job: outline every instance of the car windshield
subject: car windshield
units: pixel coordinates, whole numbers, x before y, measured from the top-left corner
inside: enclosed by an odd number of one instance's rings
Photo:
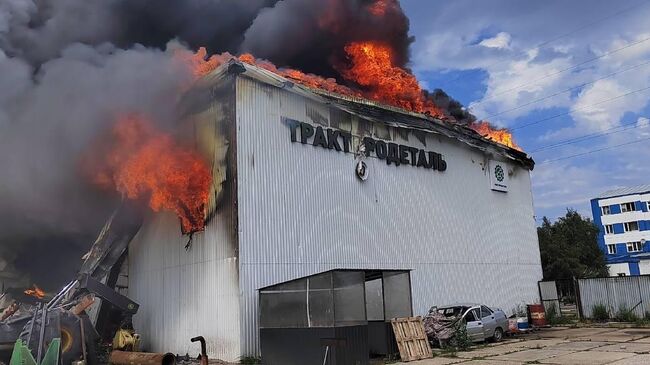
[[[452,307],[440,308],[437,311],[438,313],[443,315],[446,317],[456,317],[461,315],[470,307],[457,306]]]

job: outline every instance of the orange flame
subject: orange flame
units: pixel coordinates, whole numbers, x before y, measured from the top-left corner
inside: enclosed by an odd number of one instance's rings
[[[24,294],[32,296],[39,299],[43,299],[44,298],[46,293],[40,288],[35,284],[33,284],[33,288],[27,289],[24,292]]]
[[[208,74],[218,67],[232,58],[236,58],[241,61],[262,68],[305,86],[352,97],[363,97],[415,112],[427,114],[445,120],[449,119],[444,112],[428,98],[415,77],[409,70],[396,66],[392,59],[392,48],[380,42],[368,41],[351,43],[343,48],[348,56],[350,64],[345,66],[340,65],[337,67],[344,78],[362,87],[362,91],[338,84],[335,79],[322,77],[289,68],[278,68],[269,61],[258,59],[250,54],[243,54],[237,57],[227,53],[207,57],[207,50],[202,47],[194,54],[188,52],[180,57],[190,67],[197,78]],[[512,134],[505,129],[494,128],[487,122],[479,122],[469,126],[488,139],[515,149],[522,150],[514,141]],[[394,6],[393,0],[378,0],[368,8],[373,15],[382,16],[389,7]]]
[[[195,77],[199,78],[208,74],[227,61],[234,57],[229,53],[224,53],[207,57],[207,50],[205,47],[201,47],[194,53],[188,52],[184,50],[178,50],[174,52],[174,57],[190,67]]]
[[[265,60],[255,58],[252,54],[246,53],[236,57],[227,52],[220,54],[207,57],[207,52],[205,47],[200,47],[195,54],[180,52],[176,53],[176,57],[186,63],[191,69],[197,79],[208,74],[224,63],[234,58],[238,60],[264,69],[284,77],[308,87],[324,90],[345,95],[356,96],[361,96],[361,94],[347,87],[338,84],[334,78],[325,78],[312,74],[308,74],[298,70],[289,68],[278,68],[270,62]]]
[[[522,150],[515,142],[513,138],[512,133],[505,129],[501,129],[495,128],[485,121],[481,121],[472,124],[469,126],[484,137],[493,141],[514,149],[521,151]]]
[[[351,67],[339,70],[345,78],[367,88],[366,97],[408,110],[423,113],[427,113],[441,118],[445,115],[431,100],[427,99],[415,76],[406,70],[395,66],[392,59],[392,49],[387,45],[376,42],[354,42],[344,47],[350,59]]]
[[[155,129],[151,121],[139,115],[131,115],[120,118],[112,129],[110,141],[104,144],[90,160],[85,161],[94,182],[102,187],[115,189],[129,199],[148,198],[148,203],[152,210],[157,211],[164,210],[176,213],[180,217],[183,233],[191,233],[203,230],[205,226],[204,209],[209,197],[209,190],[212,180],[210,170],[199,154],[187,147],[179,145],[171,136]]]

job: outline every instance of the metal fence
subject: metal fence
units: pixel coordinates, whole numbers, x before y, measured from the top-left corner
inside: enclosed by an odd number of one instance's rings
[[[646,311],[650,311],[650,276],[627,276],[623,277],[616,277],[585,279],[578,279],[579,296],[578,300],[583,318],[591,318],[594,306],[599,305],[604,305],[607,309],[611,317],[622,311],[631,311],[638,317],[644,317]]]

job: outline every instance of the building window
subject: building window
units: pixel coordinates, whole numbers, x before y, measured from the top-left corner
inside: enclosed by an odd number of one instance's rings
[[[627,245],[627,251],[630,252],[639,252],[643,249],[642,248],[641,242],[637,241],[638,242],[628,242]]]
[[[621,204],[621,211],[622,213],[626,212],[630,212],[635,211],[635,206],[634,202],[627,202],[629,203],[625,203]]]
[[[637,221],[632,221],[634,222],[625,222],[624,225],[624,231],[626,232],[633,231],[637,231],[639,230],[639,226]]]
[[[614,233],[613,226],[613,225],[609,224],[611,225],[605,225],[605,233],[608,234],[612,234]]]
[[[617,276],[621,277],[625,277],[627,275],[624,273],[617,273]]]
[[[602,215],[608,215],[612,214],[610,212],[610,207],[608,206],[603,206],[602,208],[601,206]]]
[[[615,254],[616,254],[616,245],[614,244],[608,244],[607,247],[608,254],[612,255]]]

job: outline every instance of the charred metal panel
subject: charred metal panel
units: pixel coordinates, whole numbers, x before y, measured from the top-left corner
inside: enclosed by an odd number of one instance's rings
[[[141,230],[129,245],[129,296],[140,305],[139,313],[133,318],[135,329],[142,335],[143,349],[147,351],[198,354],[198,346],[189,339],[201,334],[206,339],[208,357],[232,361],[239,360],[240,350],[238,253],[235,202],[236,189],[234,158],[234,77],[223,79],[215,88],[208,85],[189,94],[181,104],[184,120],[180,128],[206,158],[212,168],[213,178],[213,191],[208,202],[205,231],[195,233],[186,251],[188,237],[181,235],[178,219],[171,213],[158,213],[147,216]]]
[[[325,126],[329,126],[329,109],[326,105],[318,103],[312,102],[305,103],[306,115],[310,122],[318,124]]]
[[[240,259],[241,321],[241,355],[259,355],[257,289],[281,282],[337,268],[358,269],[412,269],[411,276],[414,315],[424,315],[432,305],[466,301],[481,302],[509,310],[515,302],[538,300],[537,282],[542,275],[533,211],[529,170],[513,160],[509,165],[510,189],[507,194],[490,191],[489,174],[484,168],[485,151],[440,133],[428,132],[423,136],[395,142],[442,153],[449,167],[443,172],[411,166],[395,166],[373,157],[365,158],[370,174],[365,182],[356,177],[354,148],[348,153],[291,142],[289,126],[281,122],[283,117],[315,125],[306,114],[307,96],[241,75],[237,80],[237,175]],[[371,134],[373,122],[352,114],[352,133],[357,136]],[[365,104],[355,109],[345,104],[353,112],[365,111]],[[377,120],[387,114],[377,113]],[[333,101],[331,107],[342,106]]]

